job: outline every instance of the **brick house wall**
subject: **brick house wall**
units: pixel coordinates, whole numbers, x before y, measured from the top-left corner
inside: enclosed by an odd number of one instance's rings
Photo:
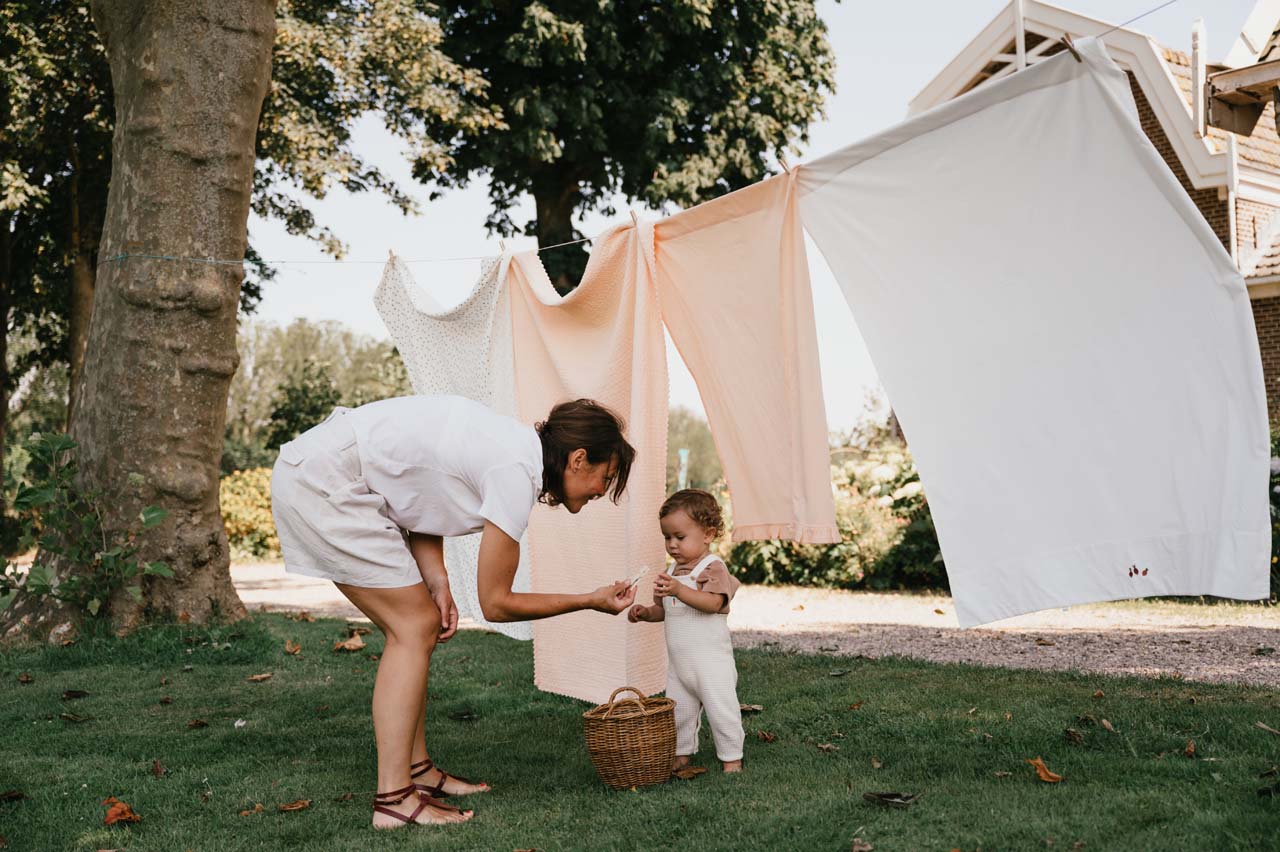
[[[1143,130],[1228,251],[1232,251],[1228,200],[1219,198],[1217,188],[1194,189],[1147,99],[1130,71],[1128,76]],[[1280,296],[1251,300],[1262,360],[1269,418],[1274,425],[1280,420]],[[1267,239],[1276,209],[1256,202],[1237,200],[1237,244],[1243,252],[1257,248],[1259,239]]]

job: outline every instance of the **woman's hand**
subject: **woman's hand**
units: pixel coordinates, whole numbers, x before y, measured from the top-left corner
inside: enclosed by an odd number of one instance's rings
[[[672,576],[664,572],[660,574],[655,578],[654,585],[654,591],[656,595],[678,597],[678,588],[681,584]]]
[[[447,641],[456,633],[459,619],[459,613],[451,594],[447,578],[443,578],[428,583],[428,590],[431,597],[438,607],[441,618],[441,631],[437,641],[442,643]]]
[[[619,580],[609,585],[600,587],[591,593],[592,609],[609,614],[615,615],[627,609],[634,601],[636,589],[628,580]]]

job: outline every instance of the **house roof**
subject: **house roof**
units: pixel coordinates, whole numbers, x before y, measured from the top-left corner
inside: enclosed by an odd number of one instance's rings
[[[1187,53],[1165,47],[1141,32],[1123,27],[1107,30],[1101,38],[1114,60],[1132,74],[1147,99],[1194,188],[1229,187],[1238,197],[1266,206],[1250,210],[1280,209],[1280,136],[1276,130],[1274,105],[1269,103],[1250,137],[1208,126],[1203,138],[1196,133],[1191,58]],[[911,101],[910,112],[917,113],[1015,71],[1015,14],[1011,3]],[[1024,46],[1029,64],[1062,51],[1058,40],[1066,33],[1078,39],[1107,29],[1106,23],[1039,0],[1023,0]],[[1237,237],[1236,255],[1239,268],[1250,279],[1280,277],[1280,214],[1264,218],[1255,215],[1253,241]],[[1276,22],[1280,20],[1280,0],[1259,0],[1227,60],[1249,65],[1272,52],[1280,56]],[[1224,65],[1209,65],[1208,74],[1228,68]]]

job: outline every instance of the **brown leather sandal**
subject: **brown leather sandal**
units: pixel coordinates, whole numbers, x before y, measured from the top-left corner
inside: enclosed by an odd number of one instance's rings
[[[418,789],[421,785],[412,784],[396,791],[376,793],[373,808],[374,812],[391,816],[407,824],[416,824],[417,818],[426,808],[431,807],[442,810],[464,813],[458,808],[435,800],[420,793]],[[418,806],[408,815],[392,810],[389,806],[399,804],[411,795],[418,792]]]
[[[444,792],[443,788],[448,779],[452,779],[468,785],[476,785],[477,783],[461,776],[452,775],[440,769],[441,777],[436,784],[430,785],[415,783],[415,786],[420,793],[437,799],[452,795],[469,795],[467,794],[451,794]],[[436,768],[430,758],[410,765],[411,778],[416,778],[427,773],[432,769]],[[486,792],[491,789],[487,783],[481,782],[485,789],[474,792]]]

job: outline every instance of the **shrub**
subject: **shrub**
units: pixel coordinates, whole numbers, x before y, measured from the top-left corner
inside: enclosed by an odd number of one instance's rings
[[[770,584],[791,584],[836,588],[947,588],[946,576],[924,493],[909,452],[895,441],[887,441],[865,450],[858,450],[856,458],[832,465],[831,472],[837,524],[843,540],[831,545],[807,545],[778,541],[745,542],[734,546],[722,545],[736,574],[745,581]]]
[[[220,489],[220,506],[226,530],[230,552],[233,559],[258,558],[279,558],[280,550],[271,512],[270,487],[271,469],[263,467],[239,471],[223,478]]]

